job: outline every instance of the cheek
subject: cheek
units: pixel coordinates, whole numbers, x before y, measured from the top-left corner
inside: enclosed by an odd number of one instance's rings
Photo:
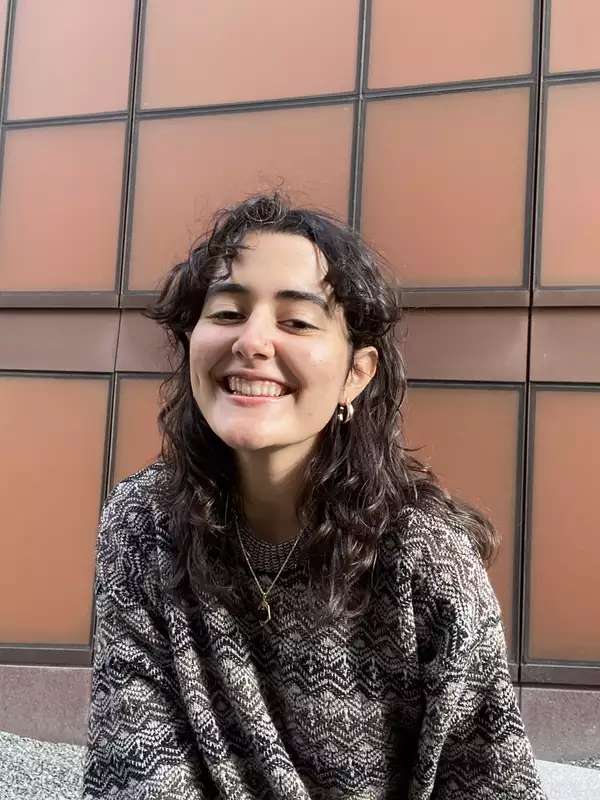
[[[303,362],[303,373],[306,377],[306,386],[311,390],[312,402],[320,398],[323,405],[331,405],[337,402],[340,389],[343,385],[345,380],[349,355],[348,351],[339,347],[333,348],[324,346],[320,346],[311,350]]]
[[[215,366],[226,351],[226,345],[223,340],[223,337],[218,335],[218,331],[211,335],[210,331],[204,330],[196,330],[192,336],[190,342],[190,373],[193,386],[204,385],[210,380],[209,373]]]

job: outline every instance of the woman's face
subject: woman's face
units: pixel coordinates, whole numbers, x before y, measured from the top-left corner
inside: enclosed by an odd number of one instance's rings
[[[201,314],[190,338],[190,371],[192,391],[199,408],[213,431],[232,449],[253,451],[305,443],[307,451],[338,408],[336,404],[354,399],[375,372],[376,348],[366,348],[354,357],[365,372],[348,374],[352,350],[347,337],[342,307],[332,305],[330,288],[322,281],[327,267],[322,253],[306,238],[295,234],[252,232],[243,240],[250,250],[242,250],[232,265],[231,276],[217,279],[209,288]]]

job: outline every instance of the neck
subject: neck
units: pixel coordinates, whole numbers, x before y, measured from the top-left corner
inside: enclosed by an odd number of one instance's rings
[[[300,533],[300,528],[296,513],[296,505],[302,489],[307,453],[290,453],[289,448],[270,451],[237,452],[237,458],[244,513],[251,529],[256,537],[274,543],[286,541],[296,538]]]

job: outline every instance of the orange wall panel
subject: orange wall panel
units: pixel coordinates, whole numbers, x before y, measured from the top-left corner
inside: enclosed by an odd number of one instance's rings
[[[600,80],[591,83],[549,86],[548,91],[543,183],[541,257],[539,283],[543,286],[600,285],[600,194],[597,189],[600,171]]]
[[[118,381],[116,427],[116,434],[113,455],[112,482],[113,486],[121,480],[156,460],[160,450],[160,439],[157,423],[159,404],[158,390],[161,382],[160,378],[145,378],[120,376]]]
[[[516,388],[478,388],[474,386],[427,386],[411,385],[407,394],[405,414],[406,420],[406,446],[421,449],[412,455],[430,466],[439,477],[443,486],[480,509],[490,517],[502,539],[500,555],[489,571],[503,611],[508,647],[514,658],[513,623],[512,619],[515,553],[517,490],[521,459],[519,438],[520,394]]]
[[[0,569],[0,641],[4,643],[30,643],[64,645],[88,645],[90,633],[97,525],[104,478],[104,460],[110,381],[105,377],[72,377],[7,374],[0,376],[0,449],[10,468],[4,469],[0,486],[3,531]]]
[[[8,115],[9,120],[74,115],[124,110],[128,103],[133,26],[134,0],[103,0],[97,3],[78,0],[51,0],[50,4],[38,0],[20,0],[15,4],[16,13],[12,55]]]
[[[552,0],[548,4],[550,17],[549,68],[552,73],[594,69],[600,69],[600,5],[597,0]]]
[[[190,244],[208,225],[210,216],[222,205],[238,201],[249,194],[282,186],[292,190],[296,200],[311,205],[320,205],[347,217],[352,139],[353,107],[345,104],[326,107],[311,107],[142,121],[139,126],[133,226],[128,289],[154,289],[170,267],[187,256]]]
[[[527,88],[489,90],[372,101],[367,106],[363,174],[362,231],[395,267],[403,284],[410,287],[450,286],[518,286],[522,285],[529,111],[529,92]]]
[[[107,122],[9,130],[5,132],[4,155],[0,201],[0,290],[41,291],[111,290],[115,286],[123,170],[125,122]]]
[[[377,88],[470,80],[530,73],[532,66],[533,12],[534,0],[456,0],[452,2],[434,3],[421,0],[372,0],[369,74],[369,87]]]
[[[600,572],[600,509],[596,501],[600,468],[600,386],[590,390],[541,389],[536,390],[533,422],[532,467],[529,633],[528,659],[600,660],[600,615],[598,611],[598,576]]]
[[[146,11],[141,97],[142,108],[180,107],[336,93],[352,91],[355,87],[359,0],[345,0],[341,3],[328,0],[304,0],[300,3],[283,3],[278,0],[216,0],[178,0],[175,13],[172,0],[147,0]]]
[[[3,78],[4,50],[8,7],[8,0],[0,0],[0,78]]]

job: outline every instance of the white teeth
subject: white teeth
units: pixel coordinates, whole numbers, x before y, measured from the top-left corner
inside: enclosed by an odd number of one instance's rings
[[[250,396],[266,396],[277,397],[284,394],[284,389],[280,384],[269,381],[259,381],[255,380],[251,381],[246,380],[233,376],[227,378],[228,388],[235,394]]]

